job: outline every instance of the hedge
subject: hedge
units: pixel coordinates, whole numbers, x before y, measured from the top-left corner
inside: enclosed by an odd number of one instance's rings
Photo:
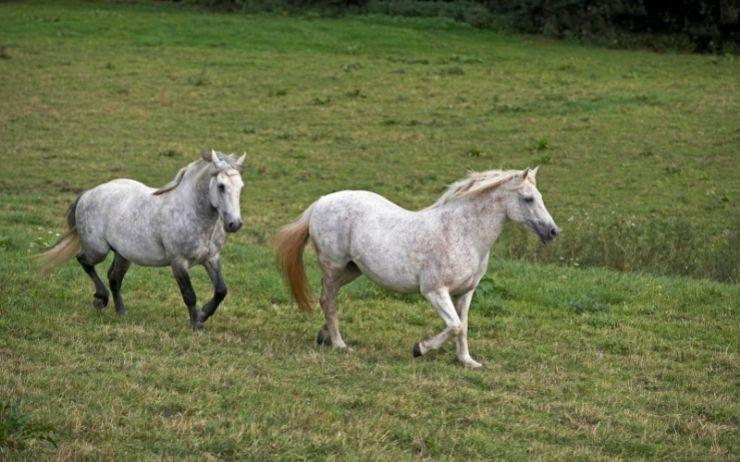
[[[214,9],[256,12],[260,11],[317,12],[324,14],[352,14],[375,13],[403,16],[442,16],[483,28],[502,28],[521,32],[540,34],[561,38],[581,40],[622,47],[646,46],[659,49],[678,49],[699,52],[740,52],[740,0],[676,0],[669,2],[654,0],[461,0],[455,1],[433,0],[181,0]]]

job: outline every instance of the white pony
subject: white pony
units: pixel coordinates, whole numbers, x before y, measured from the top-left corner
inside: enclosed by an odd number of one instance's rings
[[[69,208],[67,215],[69,230],[56,246],[39,256],[45,272],[67,261],[81,248],[76,258],[96,286],[92,304],[100,309],[108,305],[108,291],[96,273],[94,266],[104,260],[110,250],[116,254],[108,273],[109,283],[118,315],[126,313],[120,293],[122,280],[131,262],[144,266],[171,266],[189,312],[191,327],[199,330],[226,296],[227,289],[220,273],[219,252],[225,241],[225,232],[236,232],[242,225],[239,200],[243,183],[241,177],[245,155],[238,159],[211,151],[203,151],[200,160],[193,162],[178,172],[174,180],[158,190],[129,179],[117,179],[83,192]],[[196,307],[196,298],[187,270],[197,264],[203,264],[214,286],[214,297],[199,311]]]
[[[329,340],[334,348],[347,348],[339,332],[335,298],[339,289],[362,274],[383,287],[403,293],[421,293],[432,305],[445,322],[446,328],[438,334],[415,344],[412,354],[419,356],[439,347],[452,335],[457,339],[457,359],[468,367],[481,367],[480,363],[471,358],[467,344],[468,311],[474,290],[487,269],[490,249],[508,219],[520,223],[536,233],[544,243],[558,236],[559,230],[544,205],[541,195],[536,187],[536,169],[520,171],[491,171],[476,173],[451,185],[433,205],[420,211],[409,211],[372,192],[362,191],[341,191],[322,197],[307,208],[297,220],[281,228],[277,240],[277,260],[293,296],[303,310],[311,308],[302,256],[306,242],[310,239],[316,251],[318,263],[323,273],[320,301],[326,321],[318,333],[317,342],[322,345]]]

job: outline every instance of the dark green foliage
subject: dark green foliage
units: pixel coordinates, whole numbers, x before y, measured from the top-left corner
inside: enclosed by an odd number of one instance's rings
[[[660,47],[665,43],[677,47],[691,46],[695,51],[704,52],[723,51],[727,48],[736,50],[740,42],[740,25],[738,18],[740,7],[737,1],[685,0],[666,2],[651,0],[521,0],[514,1],[489,0],[487,4],[492,12],[507,16],[507,22],[517,30],[533,33],[541,33],[562,38],[574,37],[594,40],[616,45],[649,45]],[[648,37],[639,37],[647,33]]]
[[[234,11],[286,11],[297,12],[312,11],[331,14],[348,13],[368,13],[415,17],[445,17],[477,27],[492,28],[506,28],[522,32],[542,34],[559,38],[584,40],[610,46],[631,47],[639,46],[660,49],[680,49],[701,52],[736,52],[740,47],[740,5],[737,0],[714,1],[710,0],[665,2],[656,0],[471,0],[457,1],[431,0],[185,0],[185,2],[216,9]]]
[[[486,6],[482,2],[468,1],[445,1],[433,0],[429,1],[409,0],[369,0],[364,10],[365,12],[400,16],[417,17],[446,17],[478,27],[490,27],[494,25],[494,17]]]
[[[263,11],[291,11],[295,12],[306,11],[316,11],[324,13],[336,13],[357,10],[367,4],[369,0],[181,0],[185,3],[198,5],[213,9],[224,11],[246,11],[250,12]]]

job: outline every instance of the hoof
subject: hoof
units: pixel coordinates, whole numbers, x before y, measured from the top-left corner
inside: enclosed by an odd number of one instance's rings
[[[468,359],[460,360],[460,361],[464,367],[476,369],[476,368],[480,368],[484,365],[476,361],[471,358],[466,358]]]
[[[421,350],[420,343],[416,343],[414,346],[413,351],[413,353],[412,351],[414,357],[419,357],[423,355],[422,351]]]
[[[202,322],[198,321],[194,322],[191,322],[191,327],[193,331],[198,331],[203,330],[204,326],[204,325]]]
[[[125,315],[127,311],[125,307],[126,306],[117,306],[116,309],[116,315],[121,317]]]
[[[103,297],[96,295],[94,295],[92,302],[94,308],[101,309],[107,306],[108,302],[108,297]]]
[[[330,343],[330,339],[328,334],[322,329],[318,332],[316,339],[317,344],[320,345],[325,345]]]

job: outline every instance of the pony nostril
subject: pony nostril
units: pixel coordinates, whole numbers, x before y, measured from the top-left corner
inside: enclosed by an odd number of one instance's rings
[[[550,235],[552,238],[556,237],[559,233],[557,228],[553,227],[550,231]]]

